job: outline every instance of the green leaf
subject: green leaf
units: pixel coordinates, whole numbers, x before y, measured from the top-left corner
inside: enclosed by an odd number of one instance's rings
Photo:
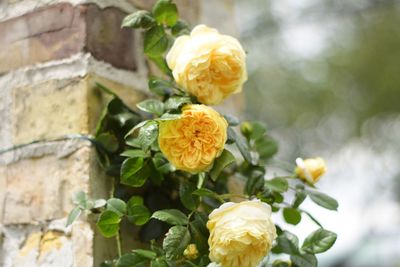
[[[93,208],[97,209],[103,207],[107,204],[107,201],[104,199],[98,199],[94,201],[94,203]]]
[[[165,74],[171,77],[172,77],[172,73],[166,61],[166,59],[162,56],[155,56],[157,57],[152,56],[148,56],[151,61]]]
[[[288,183],[286,179],[281,177],[277,177],[270,180],[265,181],[265,186],[269,189],[276,192],[283,193],[287,191],[288,189]]]
[[[150,78],[148,83],[149,89],[152,92],[160,96],[165,96],[170,94],[171,92],[171,88],[174,86],[169,82],[164,80],[153,76],[153,77]]]
[[[293,208],[284,208],[283,211],[283,215],[286,222],[290,224],[297,225],[301,220],[301,214],[297,209]]]
[[[82,191],[78,191],[80,192],[76,192],[73,197],[73,202],[74,204],[79,206],[82,209],[90,209],[89,201],[88,197],[86,193]]]
[[[174,110],[178,109],[183,105],[189,103],[191,103],[191,101],[190,97],[184,97],[172,96],[174,97],[170,97],[165,103],[165,109],[168,110]]]
[[[295,197],[295,198],[292,205],[293,208],[298,208],[303,202],[307,196],[305,192],[304,194],[304,191],[297,191]]]
[[[126,254],[119,258],[117,262],[116,267],[146,267],[147,265],[148,259],[146,258],[144,258],[137,254],[132,253],[130,254]]]
[[[147,151],[151,145],[155,142],[158,136],[158,125],[156,121],[148,121],[147,123],[140,128],[138,139],[139,143],[141,146],[143,150]]]
[[[313,191],[306,191],[306,192],[310,197],[313,202],[320,206],[330,210],[337,210],[338,206],[338,202],[336,200],[329,196],[325,194],[319,192]]]
[[[297,254],[299,253],[299,241],[296,235],[293,234],[287,231],[283,231],[281,235],[278,236],[276,240],[277,240],[278,245],[282,251],[283,252],[290,255]]]
[[[187,227],[183,226],[174,226],[169,229],[169,230],[164,239],[163,244],[163,249],[165,250],[167,259],[176,259],[182,256],[183,252],[188,245],[189,245],[191,238],[190,233]]]
[[[171,31],[172,35],[176,36],[185,35],[189,35],[190,33],[190,29],[189,25],[185,22],[181,20],[178,20],[175,24],[171,29]]]
[[[120,216],[123,216],[126,212],[126,203],[123,201],[119,199],[115,198],[110,198],[112,199],[107,200],[107,210],[110,210],[116,213]]]
[[[180,119],[182,116],[182,114],[174,114],[170,113],[166,113],[164,114],[159,118],[157,118],[158,121],[162,121],[175,120]]]
[[[184,181],[180,183],[179,188],[179,192],[181,203],[189,210],[194,210],[197,208],[198,202],[198,198],[196,195],[192,195],[192,193],[196,190],[196,186],[193,184],[189,182]]]
[[[67,220],[67,222],[66,227],[70,226],[80,215],[82,211],[83,210],[79,207],[75,207],[69,214]]]
[[[279,260],[275,260],[272,265],[272,267],[291,267],[291,263],[289,262]]]
[[[127,185],[135,187],[139,187],[143,185],[150,174],[150,169],[147,164],[144,164],[144,159],[142,158],[130,158],[125,160],[122,164],[121,171],[121,183]]]
[[[177,6],[170,0],[159,0],[154,6],[152,11],[158,23],[163,24],[164,24],[171,27],[172,26],[177,22],[178,18],[178,13]]]
[[[121,26],[124,27],[140,28],[147,29],[155,25],[156,22],[151,13],[147,11],[141,10],[130,14],[124,18]]]
[[[264,184],[265,180],[264,177],[264,173],[254,174],[256,173],[254,173],[247,178],[245,186],[245,190],[246,194],[250,195],[254,195],[255,194],[259,191],[263,189]]]
[[[160,116],[163,114],[164,110],[164,103],[158,100],[154,99],[147,99],[137,104],[137,106],[140,110]]]
[[[227,150],[223,150],[221,156],[216,159],[212,168],[210,172],[210,176],[213,181],[216,181],[220,174],[223,170],[225,168],[234,162],[235,162],[235,158],[231,152]]]
[[[316,255],[308,254],[299,254],[295,255],[291,255],[290,258],[292,262],[295,266],[302,267],[317,267],[318,263],[317,258],[314,256]]]
[[[190,231],[192,238],[193,241],[196,245],[199,252],[203,254],[208,252],[208,245],[207,241],[209,236],[209,233],[206,227],[206,222],[204,222],[198,218],[197,218],[190,223]]]
[[[208,189],[204,188],[201,188],[196,190],[192,193],[199,196],[214,197],[218,197],[218,195],[214,192]]]
[[[237,135],[236,134],[232,129],[230,132],[230,134],[235,141],[238,148],[243,157],[248,163],[252,164],[254,163],[253,160],[252,156],[250,152],[250,149],[248,145],[244,139],[243,141],[243,138]],[[230,127],[229,129],[231,129]]]
[[[171,165],[168,161],[163,155],[162,153],[157,153],[153,156],[152,160],[156,170],[164,174],[171,172],[175,170],[175,167]]]
[[[326,251],[332,247],[335,242],[337,238],[336,234],[330,231],[321,228],[311,233],[305,240],[303,244],[302,249],[306,252],[313,254],[321,253]]]
[[[255,141],[255,147],[261,159],[268,159],[270,158],[278,152],[278,145],[275,140],[272,139],[268,137],[263,137]]]
[[[103,148],[108,152],[112,153],[117,151],[119,147],[118,139],[113,135],[109,133],[101,133],[100,135],[95,138],[96,142],[101,145],[102,149]]]
[[[134,252],[133,253],[138,255],[144,258],[150,259],[151,261],[151,259],[155,259],[157,255],[157,253],[153,252],[155,251],[140,249],[136,249],[132,251]]]
[[[127,204],[127,217],[130,222],[135,224],[136,225],[140,226],[145,224],[149,221],[151,214],[147,207],[145,206],[144,205],[143,200],[141,197],[137,196],[132,196],[134,197],[131,197]]]
[[[189,221],[186,215],[180,211],[176,209],[167,209],[165,210],[160,210],[153,213],[152,218],[154,218],[172,225],[187,225]]]
[[[102,213],[101,214],[98,220],[97,225],[97,226],[102,234],[104,236],[108,238],[115,236],[118,232],[120,227],[119,224],[121,220],[121,217],[116,213],[110,210],[107,210]]]
[[[229,114],[225,115],[224,116],[224,117],[228,123],[230,127],[231,126],[235,126],[239,125],[240,122],[238,118],[232,115],[227,115]]]
[[[144,37],[144,50],[145,54],[151,57],[157,57],[162,55],[167,49],[169,45],[169,41],[162,26],[155,26],[145,32]]]
[[[161,258],[157,258],[157,259],[152,260],[150,266],[151,267],[170,267],[170,266],[165,259]]]
[[[135,149],[131,150],[127,150],[122,153],[121,152],[121,156],[132,158],[146,158],[150,156],[150,154],[143,151],[143,150],[138,149]]]

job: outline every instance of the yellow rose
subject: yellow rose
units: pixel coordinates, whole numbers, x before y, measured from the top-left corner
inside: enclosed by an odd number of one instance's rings
[[[296,159],[296,162],[297,166],[295,170],[295,174],[302,179],[311,184],[314,184],[318,181],[320,177],[326,173],[327,169],[325,161],[321,158],[317,157],[319,158],[312,158],[304,160],[300,158]]]
[[[176,83],[198,98],[198,101],[204,104],[213,105],[221,103],[221,101],[231,94],[240,92],[243,84],[247,79],[246,63],[245,62],[246,55],[240,43],[234,38],[230,36],[220,34],[216,29],[210,28],[204,25],[199,25],[192,30],[190,36],[186,35],[178,37],[166,57],[168,66],[171,68]]]
[[[161,151],[170,162],[178,169],[192,173],[196,173],[208,170],[212,165],[215,159],[222,153],[227,137],[227,128],[228,124],[224,118],[217,112],[213,109],[204,105],[185,105],[182,109],[182,116],[179,120],[161,121],[159,125],[159,135],[158,140]]]
[[[192,260],[196,259],[199,255],[199,253],[197,249],[197,246],[194,244],[189,244],[185,250],[184,249],[184,253],[183,253],[186,258]]]
[[[271,219],[271,208],[268,204],[264,203],[259,200],[254,200],[237,203],[229,202],[222,205],[210,214],[207,226],[210,232],[210,236],[208,241],[210,248],[210,252],[209,256],[212,261],[221,265],[221,267],[255,267],[267,255],[271,248],[273,240],[276,238],[276,229],[274,224]]]

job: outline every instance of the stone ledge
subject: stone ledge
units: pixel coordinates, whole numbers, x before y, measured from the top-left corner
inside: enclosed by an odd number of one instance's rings
[[[135,33],[129,29],[120,29],[121,22],[126,13],[114,7],[110,7],[103,9],[94,4],[89,4],[74,6],[67,2],[43,7],[34,11],[6,21],[0,22],[0,35],[4,37],[0,39],[0,74],[21,67],[51,60],[67,58],[74,54],[81,52],[90,52],[94,58],[110,63],[116,67],[133,71],[137,70],[135,42]]]

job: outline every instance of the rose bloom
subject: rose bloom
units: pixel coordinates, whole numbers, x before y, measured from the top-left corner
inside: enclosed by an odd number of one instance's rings
[[[295,174],[300,178],[311,184],[315,184],[320,178],[320,177],[326,173],[327,169],[325,161],[321,158],[317,157],[319,158],[311,158],[304,160],[300,158],[296,159],[296,162],[297,166],[295,170]]]
[[[246,55],[240,43],[234,38],[230,36],[220,34],[216,29],[210,28],[204,25],[199,25],[192,30],[190,36],[186,35],[178,37],[166,57],[168,66],[172,69],[175,82],[193,95],[197,97],[198,101],[204,104],[213,105],[221,103],[223,99],[232,94],[240,92],[243,84],[247,79],[246,63],[245,62]]]
[[[159,125],[159,134],[158,141],[161,151],[170,162],[178,169],[192,173],[196,173],[209,170],[212,166],[214,159],[218,157],[222,153],[227,137],[227,128],[228,124],[224,118],[217,112],[213,109],[204,105],[185,105],[182,109],[182,118],[175,120],[161,121]]]
[[[229,202],[225,203],[211,213],[207,225],[210,232],[210,236],[208,241],[210,248],[210,252],[209,256],[212,261],[221,265],[221,267],[256,267],[271,249],[273,240],[276,238],[276,229],[274,224],[271,219],[271,208],[268,204],[264,203],[259,200],[253,200],[237,203]]]

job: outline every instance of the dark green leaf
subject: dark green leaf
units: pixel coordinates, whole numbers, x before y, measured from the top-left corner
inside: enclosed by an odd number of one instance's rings
[[[164,24],[171,27],[172,26],[177,22],[178,18],[178,13],[177,6],[170,0],[158,0],[158,1],[154,6],[152,11],[158,23],[163,24]]]
[[[224,150],[221,155],[221,156],[216,159],[212,168],[210,172],[210,176],[213,181],[216,181],[220,174],[223,170],[225,168],[234,162],[235,162],[235,158],[231,152],[227,150]]]
[[[178,109],[183,105],[189,103],[191,103],[191,101],[190,97],[184,97],[172,96],[174,97],[170,97],[165,103],[165,109],[168,110],[174,110]]]
[[[198,196],[191,194],[196,190],[196,186],[189,182],[184,181],[180,183],[179,190],[180,199],[182,204],[189,210],[195,210],[198,204]]]
[[[201,188],[196,190],[192,193],[199,196],[213,197],[217,197],[218,195],[214,192],[208,189],[204,188]]]
[[[256,140],[262,138],[266,132],[266,128],[264,124],[259,122],[251,122],[251,128],[250,139]]]
[[[162,56],[148,56],[151,61],[165,74],[171,77],[172,77],[172,73],[167,63],[165,58]]]
[[[140,110],[160,116],[163,114],[164,108],[164,103],[158,100],[154,99],[147,99],[137,104],[137,106]]]
[[[161,258],[157,258],[157,259],[152,260],[150,266],[151,267],[171,267],[167,262],[165,259]]]
[[[295,198],[292,205],[293,208],[297,208],[302,204],[305,199],[307,195],[302,191],[297,191],[295,197]]]
[[[182,256],[183,252],[189,244],[191,239],[190,233],[187,227],[183,226],[174,226],[169,229],[169,230],[163,242],[163,249],[165,250],[167,259],[174,259],[178,258]]]
[[[259,191],[263,189],[264,183],[265,182],[264,177],[264,173],[260,173],[262,174],[256,175],[254,174],[249,176],[246,181],[245,188],[245,190],[246,194],[250,195],[254,195],[255,194]]]
[[[112,199],[107,200],[107,210],[110,210],[116,213],[120,216],[123,216],[126,212],[126,203],[123,201],[119,199],[115,198],[110,198]]]
[[[178,20],[176,24],[171,28],[171,33],[175,36],[186,35],[190,34],[190,30],[189,25],[185,22],[181,20]]]
[[[305,240],[301,249],[309,253],[314,254],[321,253],[326,251],[332,247],[335,242],[337,238],[336,234],[330,231],[321,228],[311,233]]]
[[[151,57],[157,57],[162,55],[167,49],[169,45],[169,41],[162,26],[156,26],[152,28],[145,32],[144,37],[144,50],[145,54]]]
[[[76,207],[69,213],[66,226],[68,227],[70,225],[79,217],[82,211],[80,207]]]
[[[170,164],[167,159],[166,160],[162,153],[157,153],[153,156],[152,160],[155,167],[158,171],[164,174],[167,173],[171,172],[175,170],[175,167]]]
[[[146,267],[147,265],[148,259],[142,257],[136,254],[132,253],[130,254],[126,254],[119,258],[117,262],[116,267]]]
[[[144,164],[144,162],[143,158],[129,158],[123,162],[121,169],[121,183],[127,185],[135,187],[139,187],[143,185],[150,174],[150,169],[147,164]]]
[[[125,17],[122,23],[122,27],[126,27],[139,28],[147,29],[155,25],[156,22],[151,13],[147,11],[141,10],[136,12],[135,12]]]
[[[290,260],[291,258],[292,263],[297,267],[317,267],[318,264],[317,259],[314,255],[310,254],[299,254],[297,255],[291,255]]]
[[[127,150],[122,153],[121,152],[121,156],[132,158],[136,158],[140,157],[142,158],[146,158],[150,156],[150,154],[143,151],[143,150],[138,149],[134,149],[132,150]]]
[[[138,255],[144,258],[151,259],[149,260],[156,258],[157,254],[154,251],[141,249],[136,249],[132,251],[134,252],[133,253]]]
[[[329,196],[325,194],[319,192],[313,191],[306,191],[306,192],[310,197],[313,202],[320,206],[330,210],[337,210],[338,206],[338,202],[336,200]]]
[[[283,215],[286,222],[290,224],[297,225],[301,220],[301,214],[297,209],[293,208],[284,208],[283,211]]]
[[[243,141],[243,138],[237,135],[236,134],[234,131],[231,131],[232,139],[233,137],[239,150],[243,157],[248,163],[252,164],[254,163],[253,160],[252,156],[250,152],[250,149],[248,145],[244,139]]]
[[[156,121],[149,121],[144,125],[140,128],[139,135],[137,139],[143,150],[147,151],[152,144],[154,142],[155,142],[158,136],[158,125]]]
[[[154,218],[168,223],[172,225],[187,225],[189,221],[186,215],[180,211],[176,209],[168,209],[164,210],[160,210],[153,213],[152,218]]]
[[[113,135],[109,133],[101,133],[100,135],[96,137],[96,142],[101,145],[101,147],[105,149],[107,151],[112,153],[118,150],[119,146],[118,139]]]
[[[270,180],[265,181],[265,186],[269,189],[276,192],[283,193],[287,191],[288,189],[288,183],[286,179],[281,177],[277,177]]]
[[[170,94],[171,92],[171,88],[174,86],[169,82],[164,80],[153,76],[153,77],[150,78],[148,84],[150,91],[160,96],[164,96]]]
[[[127,204],[127,214],[128,220],[136,225],[143,225],[149,221],[151,214],[150,212],[144,204],[142,198],[138,196],[134,196],[132,197],[131,197]]]
[[[297,237],[293,234],[287,231],[283,231],[282,234],[277,237],[277,241],[278,245],[283,252],[290,255],[297,254],[299,253],[299,241]]]
[[[202,253],[207,253],[208,251],[208,245],[207,241],[208,239],[209,233],[206,227],[205,222],[197,218],[195,220],[190,223],[190,230],[192,238],[192,239],[196,245],[199,252]]]
[[[97,223],[97,227],[98,227],[103,236],[109,238],[116,235],[118,232],[120,227],[119,224],[121,220],[121,217],[116,213],[110,210],[107,210],[102,213],[101,214],[99,218]]]

